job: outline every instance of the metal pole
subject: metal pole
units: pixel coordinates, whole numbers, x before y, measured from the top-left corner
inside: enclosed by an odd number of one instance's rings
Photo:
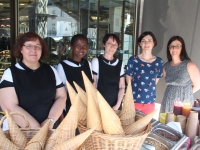
[[[133,47],[134,45],[133,50],[133,55],[138,54],[139,49],[138,48],[137,38],[139,34],[140,35],[141,34],[142,24],[143,10],[144,0],[136,0],[135,9],[135,27],[134,31],[135,31],[133,36],[134,38]]]
[[[97,31],[96,44],[96,48],[98,51],[99,47],[99,18],[100,4],[100,0],[98,0],[98,5],[97,18]]]
[[[124,29],[125,25],[124,27],[125,20],[124,22],[125,18],[125,4],[126,4],[125,0],[123,1],[122,14],[122,21],[121,34],[121,49],[124,50]]]
[[[19,7],[18,3],[19,5],[19,0],[10,0],[10,41],[11,47],[10,45],[11,50],[10,48],[11,61],[11,65],[14,65],[16,62],[16,58],[14,58],[13,51],[13,45],[15,44],[17,36],[18,36],[19,30]]]

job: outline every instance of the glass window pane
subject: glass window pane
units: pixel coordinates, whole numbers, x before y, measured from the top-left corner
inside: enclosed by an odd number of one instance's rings
[[[10,3],[8,2],[3,2],[5,1],[1,2],[0,3],[0,79],[2,75],[4,70],[11,65],[10,48]]]
[[[19,29],[20,33],[24,33],[28,31],[30,31],[38,33],[46,42],[48,46],[49,50],[49,54],[47,59],[43,60],[44,62],[52,65],[56,67],[57,64],[61,61],[68,58],[70,54],[70,43],[71,37],[75,34],[79,33],[80,28],[78,11],[78,0],[69,1],[45,0],[38,0],[36,1],[30,1],[27,4],[23,5],[23,9],[20,9],[19,14]]]
[[[59,62],[70,57],[71,57],[70,45],[71,37],[77,33],[81,33],[87,36],[89,44],[88,48],[89,48],[88,54],[86,57],[90,60],[94,57],[96,57],[104,52],[103,50],[102,37],[107,33],[114,33],[118,35],[121,40],[121,44],[116,53],[116,57],[120,59],[124,60],[124,65],[132,53],[133,47],[133,40],[135,22],[134,21],[135,4],[135,0],[124,1],[118,0],[61,0],[30,0],[29,2],[18,6],[20,7],[19,12],[19,29],[20,33],[24,33],[28,31],[36,32],[43,38],[44,38],[49,48],[49,54],[48,58],[44,61],[49,64],[56,66]],[[19,0],[21,4],[23,0]]]

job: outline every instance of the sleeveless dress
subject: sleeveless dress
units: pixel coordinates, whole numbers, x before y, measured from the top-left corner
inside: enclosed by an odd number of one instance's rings
[[[165,80],[167,85],[167,87],[165,91],[161,106],[161,112],[173,112],[173,108],[174,102],[175,100],[179,99],[183,102],[187,100],[189,100],[192,105],[194,102],[194,100],[192,88],[192,82],[190,78],[189,74],[187,70],[187,65],[190,60],[184,60],[177,66],[171,66],[170,62],[168,62],[165,64],[166,74]]]

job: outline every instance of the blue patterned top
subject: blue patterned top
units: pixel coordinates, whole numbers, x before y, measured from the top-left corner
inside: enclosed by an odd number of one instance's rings
[[[161,78],[163,75],[163,61],[161,58],[157,57],[156,56],[156,60],[150,63],[145,62],[140,59],[139,58],[136,54],[135,56],[131,56],[128,61],[127,66],[126,74],[132,77],[132,86],[133,96],[136,101],[136,103],[141,103],[145,104],[149,103],[153,103],[155,102],[156,94],[156,78]]]

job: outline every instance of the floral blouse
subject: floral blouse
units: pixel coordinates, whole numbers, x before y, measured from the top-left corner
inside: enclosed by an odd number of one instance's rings
[[[145,62],[140,59],[136,54],[135,56],[131,56],[128,61],[127,66],[126,74],[132,77],[132,88],[134,100],[136,100],[136,103],[141,103],[145,104],[149,103],[153,103],[155,102],[156,94],[156,78],[161,78],[163,75],[163,61],[161,58],[157,57],[156,56],[156,60],[150,63]]]

